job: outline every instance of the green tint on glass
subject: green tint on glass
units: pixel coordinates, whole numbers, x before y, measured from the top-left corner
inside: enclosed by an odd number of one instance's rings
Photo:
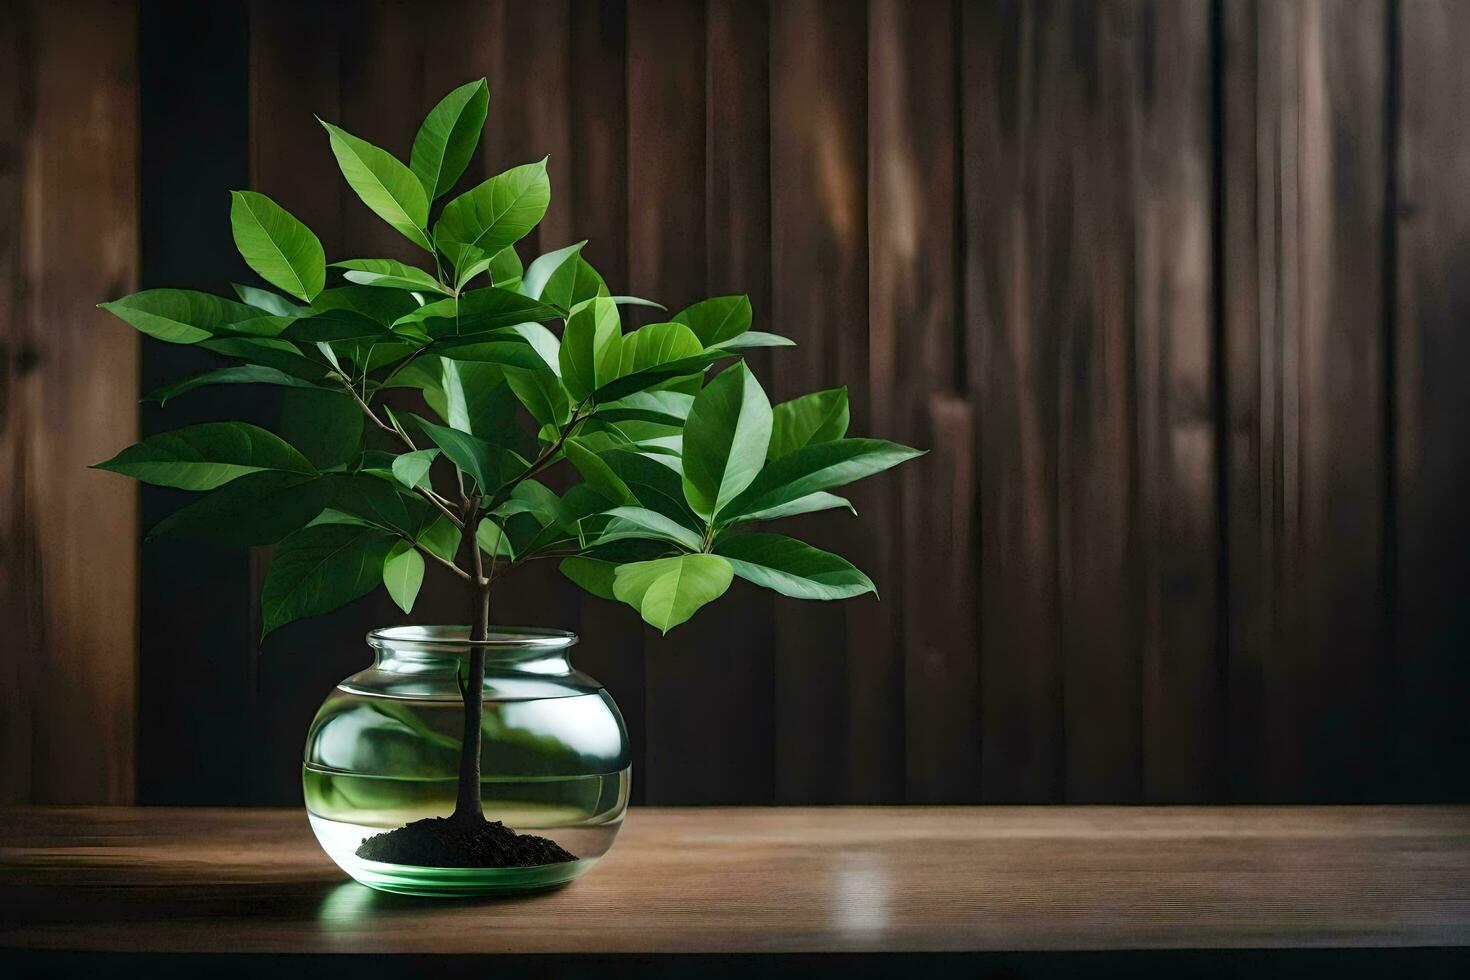
[[[352,877],[372,887],[401,893],[443,895],[522,891],[559,885],[583,873],[610,848],[622,822],[630,790],[630,753],[626,730],[615,704],[595,680],[572,668],[566,654],[575,637],[557,633],[500,633],[487,650],[481,735],[481,797],[487,819],[554,840],[580,860],[535,868],[476,869],[410,867],[367,861],[354,854],[363,839],[423,818],[448,816],[454,809],[463,707],[454,676],[469,644],[445,640],[448,628],[408,628],[376,632],[370,640],[378,655],[373,666],[341,682],[321,707],[310,729],[303,769],[303,789],[311,825],[327,854]]]

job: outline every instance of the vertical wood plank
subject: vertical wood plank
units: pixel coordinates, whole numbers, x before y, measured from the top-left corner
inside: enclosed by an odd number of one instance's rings
[[[137,177],[137,9],[135,3],[25,4],[15,11],[7,47],[22,44],[6,74],[5,154],[9,244],[3,274],[4,410],[0,455],[6,462],[4,543],[8,609],[17,624],[3,699],[0,720],[7,749],[0,800],[130,803],[134,796],[137,646],[137,491],[133,484],[85,468],[137,439],[138,336],[92,306],[135,289],[138,263]]]
[[[1387,147],[1384,128],[1386,84],[1385,2],[1324,2],[1303,7],[1301,166],[1308,178],[1299,182],[1302,209],[1301,408],[1302,566],[1311,570],[1313,605],[1302,626],[1307,635],[1308,715],[1302,734],[1310,739],[1313,757],[1304,788],[1313,798],[1335,800],[1372,798],[1381,791],[1386,743],[1379,735],[1386,721],[1386,701],[1379,696],[1386,673],[1390,639],[1384,605],[1385,428],[1383,330],[1386,300],[1383,276]]]
[[[772,327],[799,344],[773,358],[770,389],[783,399],[806,391],[858,381],[867,376],[866,19],[862,5],[815,0],[776,4],[771,10],[770,113]],[[854,616],[850,606],[777,600],[776,660],[776,798],[779,803],[835,802],[868,798],[860,791],[876,783],[892,787],[901,776],[897,729],[866,712],[874,697],[883,698],[895,687],[849,663],[849,642]],[[851,533],[840,516],[816,515],[790,522],[790,533],[840,551]],[[864,432],[869,410],[864,397],[854,397],[853,430]]]
[[[977,560],[971,511],[974,489],[972,412],[965,395],[964,345],[959,318],[957,211],[961,203],[957,173],[957,9],[951,2],[909,4],[877,0],[869,7],[869,196],[870,396],[873,407],[872,432],[930,449],[932,455],[873,483],[878,510],[866,510],[878,548],[865,548],[887,601],[871,607],[886,613],[888,630],[863,631],[903,660],[904,783],[899,797],[913,802],[956,802],[979,799],[979,651],[973,598]]]
[[[435,8],[393,3],[388,0],[372,0],[339,9],[333,19],[337,32],[338,76],[335,80],[339,104],[337,117],[314,113],[407,162],[420,121],[436,101],[446,93],[426,89],[423,67],[434,51],[429,37]],[[392,258],[422,267],[431,261],[427,253],[381,219],[348,187],[339,172],[333,175],[333,185],[340,189],[342,203],[341,230],[345,252],[329,254],[329,261],[361,256]],[[315,156],[328,145],[325,133],[320,125],[308,147]],[[310,116],[314,110],[298,99],[293,113]],[[327,156],[335,168],[335,158],[328,149]]]
[[[517,247],[524,260],[574,242],[573,234],[580,234],[572,220],[571,197],[564,193],[572,188],[573,149],[570,110],[570,91],[573,73],[571,60],[570,7],[568,0],[550,0],[528,5],[497,0],[471,16],[484,21],[478,35],[488,54],[491,123],[482,152],[487,176],[547,157],[552,190],[551,205],[543,222]]]
[[[762,0],[708,0],[706,32],[705,151],[705,293],[712,295],[748,294],[757,330],[770,328],[769,31],[768,5]],[[716,675],[724,705],[722,716],[741,733],[719,779],[681,790],[681,800],[710,803],[772,803],[775,791],[774,695],[776,597],[770,591],[740,584],[727,599],[702,612],[699,633],[719,639],[707,650],[697,647],[680,656],[729,658]],[[763,383],[769,381],[768,363],[785,351],[754,351],[746,359]]]
[[[1470,772],[1464,763],[1470,748],[1470,718],[1465,711],[1465,692],[1470,689],[1470,660],[1465,655],[1470,619],[1461,584],[1470,578],[1470,520],[1466,519],[1463,489],[1470,485],[1470,389],[1464,382],[1470,363],[1470,288],[1464,273],[1470,266],[1470,197],[1464,177],[1470,173],[1470,123],[1462,109],[1470,95],[1470,7],[1444,0],[1401,4],[1397,63],[1403,74],[1394,109],[1400,113],[1397,171],[1397,264],[1394,329],[1395,406],[1396,608],[1397,631],[1394,674],[1395,782],[1387,788],[1396,800],[1470,800]]]
[[[1054,72],[1055,101],[1044,125],[1061,168],[1070,175],[1071,215],[1066,241],[1052,243],[1064,279],[1054,285],[1061,293],[1058,320],[1040,323],[1060,333],[1058,463],[1058,530],[1065,800],[1072,803],[1137,799],[1140,781],[1141,655],[1141,599],[1137,516],[1136,363],[1137,259],[1132,147],[1137,121],[1132,111],[1139,5],[1074,5],[1067,16],[1038,17],[1038,25],[1055,53],[1041,65],[1043,92]]]
[[[362,66],[378,53],[369,49],[375,24],[381,26],[377,7],[352,8],[332,3],[305,5],[265,0],[254,0],[251,9],[251,116],[250,139],[251,185],[296,215],[320,237],[329,261],[378,254],[379,249],[411,261],[410,249],[398,249],[395,233],[381,224],[346,185],[318,117],[401,153],[388,129],[394,121],[391,106],[367,119],[355,112]],[[258,701],[257,797],[261,802],[294,803],[301,799],[297,766],[301,736],[318,706],[338,681],[371,662],[363,637],[368,630],[397,620],[390,602],[378,592],[324,616],[295,623],[259,641],[257,624],[248,639],[257,648],[255,685]],[[249,607],[256,610],[269,556],[259,549]],[[402,79],[390,63],[385,68],[388,78]]]
[[[551,205],[543,222],[516,246],[527,264],[542,252],[569,244],[573,232],[569,133],[572,79],[568,3],[563,0],[527,6],[504,2],[478,3],[450,0],[441,16],[461,25],[468,40],[451,59],[464,67],[452,78],[443,63],[433,66],[440,84],[424,100],[424,111],[453,87],[480,75],[486,76],[490,93],[489,116],[474,170],[461,184],[464,188],[513,167],[547,158],[552,191]],[[501,580],[492,597],[492,619],[500,624],[542,626],[576,630],[579,618],[579,600],[573,587],[558,572],[553,562],[524,565],[516,574]],[[434,64],[443,45],[432,38],[426,40],[421,61],[427,66]]]
[[[195,542],[160,539],[147,541],[141,549],[138,800],[143,803],[244,803],[256,800],[261,714],[256,707],[256,565],[246,550],[197,546]],[[248,186],[248,30],[246,9],[209,10],[175,1],[143,5],[139,27],[141,287],[192,288],[229,294],[231,281],[250,282],[252,275],[235,250],[229,223],[229,189]],[[261,425],[274,425],[277,400],[261,388],[231,385],[140,408],[144,436],[206,421],[233,417]],[[198,348],[144,339],[141,351],[141,391],[147,392],[180,377],[217,365],[220,359]],[[143,485],[139,509],[145,530],[196,496],[182,491]],[[188,781],[177,778],[181,769],[195,774]]]
[[[626,5],[620,0],[574,0],[571,15],[571,47],[574,66],[570,110],[577,149],[569,188],[575,233],[589,240],[583,252],[616,293],[628,290],[627,163]],[[647,725],[645,721],[643,628],[640,619],[625,605],[600,599],[578,591],[582,641],[575,653],[577,663],[605,684],[626,719],[633,751],[633,802],[642,803],[646,798]]]
[[[252,0],[249,12],[250,36],[250,176],[255,188],[273,196],[316,233],[331,260],[347,257],[342,215],[351,191],[345,185],[316,115],[330,121],[341,120],[340,77],[340,10],[331,3],[305,4],[273,0]]]
[[[569,185],[577,234],[590,240],[583,253],[611,285],[627,283],[627,161],[626,8],[622,0],[574,0],[571,16],[571,47],[574,66],[571,115],[576,148]]]
[[[21,228],[25,201],[25,147],[33,116],[33,31],[29,7],[17,10],[0,40],[0,229],[0,338],[0,451],[5,477],[0,480],[0,543],[5,561],[0,562],[0,612],[12,626],[11,653],[0,658],[0,737],[0,802],[26,802],[32,799],[35,741],[38,728],[36,692],[44,635],[41,629],[40,556],[26,529],[35,503],[28,498],[26,471],[29,431],[33,424],[28,415],[29,401],[23,386],[24,377],[34,365],[35,353],[25,316]]]
[[[627,19],[628,149],[628,281],[633,293],[663,301],[673,311],[704,297],[706,277],[705,219],[706,215],[706,11],[704,3],[658,2],[630,4]],[[746,768],[752,761],[742,736],[741,698],[726,695],[741,686],[745,649],[738,631],[731,629],[728,610],[711,609],[666,638],[645,629],[645,681],[647,744],[645,788],[647,802],[730,802],[729,789],[752,777]],[[730,599],[746,590],[732,587]]]
[[[1040,21],[1032,4],[968,4],[962,9],[962,122],[965,195],[966,307],[970,371],[977,394],[979,473],[982,791],[987,802],[1055,801],[1062,793],[1061,692],[1061,644],[1057,569],[1058,389],[1060,294],[1067,275],[1062,245],[1070,233],[1072,196],[1070,176],[1047,144],[1050,122],[1045,113],[1058,98],[1048,65],[1057,44],[1055,28]]]
[[[1259,123],[1260,117],[1275,118],[1268,105],[1280,88],[1279,62],[1264,55],[1265,27],[1255,0],[1226,0],[1221,9],[1222,169],[1221,173],[1222,323],[1221,345],[1224,362],[1224,497],[1222,501],[1227,605],[1225,717],[1230,800],[1257,800],[1265,797],[1266,748],[1276,719],[1266,696],[1265,678],[1276,621],[1277,515],[1276,334],[1280,324],[1275,289],[1277,249],[1262,229],[1270,227],[1280,132]]]
[[[1135,80],[1138,118],[1135,171],[1137,238],[1137,368],[1139,455],[1140,574],[1143,593],[1143,680],[1142,799],[1161,802],[1205,802],[1222,790],[1223,692],[1217,636],[1218,536],[1214,258],[1214,168],[1211,13],[1207,3],[1144,3],[1140,9]]]
[[[1248,139],[1257,147],[1256,265],[1246,270],[1228,267],[1227,294],[1235,306],[1247,290],[1258,295],[1259,341],[1241,337],[1250,325],[1238,308],[1227,331],[1231,372],[1254,369],[1261,379],[1256,460],[1232,451],[1229,521],[1260,528],[1263,545],[1231,552],[1231,588],[1242,596],[1264,595],[1265,624],[1244,626],[1232,635],[1231,660],[1243,659],[1246,682],[1259,663],[1261,795],[1272,799],[1370,799],[1382,789],[1386,700],[1379,693],[1389,667],[1384,567],[1386,433],[1384,396],[1386,97],[1385,4],[1303,0],[1236,12],[1240,21],[1254,15],[1258,86],[1255,133],[1227,131],[1227,140]],[[1244,378],[1231,380],[1232,450],[1242,441],[1238,425],[1250,422]],[[1260,351],[1255,365],[1248,363],[1252,345]],[[1236,648],[1259,641],[1260,651]]]

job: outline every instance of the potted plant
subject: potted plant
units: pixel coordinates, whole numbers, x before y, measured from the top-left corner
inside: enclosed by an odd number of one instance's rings
[[[300,221],[261,193],[235,191],[230,208],[234,239],[246,263],[275,290],[240,285],[233,299],[190,290],[150,289],[101,306],[150,337],[211,350],[225,362],[151,394],[159,403],[220,383],[285,387],[285,437],[240,421],[208,422],[153,436],[96,465],[146,482],[203,493],[149,532],[274,547],[261,598],[263,633],[350,602],[380,586],[409,614],[429,569],[441,570],[462,591],[465,626],[391,628],[369,634],[375,664],[339,685],[322,707],[308,737],[303,783],[312,824],[328,853],[355,878],[384,890],[436,894],[541,888],[579,875],[611,844],[627,803],[627,731],[609,695],[567,661],[572,634],[491,625],[495,584],[526,562],[553,558],[568,578],[596,596],[628,604],[664,633],[725,592],[735,575],[794,598],[831,600],[874,591],[872,581],[843,558],[751,525],[850,504],[830,491],[917,455],[917,451],[882,440],[849,438],[846,389],[816,392],[773,407],[740,356],[747,349],[790,342],[752,329],[752,308],[744,296],[707,298],[662,321],[624,330],[622,307],[657,303],[612,294],[575,243],[523,264],[515,245],[541,221],[551,198],[544,160],[501,173],[433,208],[455,186],[476,148],[489,102],[484,79],[455,89],[428,113],[407,163],[324,121],[344,177],[363,203],[425,253],[421,266],[365,257],[328,263],[319,240]]]

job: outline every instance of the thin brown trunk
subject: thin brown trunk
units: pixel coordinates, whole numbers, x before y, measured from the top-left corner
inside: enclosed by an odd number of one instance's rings
[[[464,718],[456,804],[452,819],[483,822],[485,818],[481,798],[481,733],[483,709],[483,681],[485,661],[485,647],[478,644],[471,647],[467,667],[467,676],[462,679],[461,690],[464,707]],[[474,559],[471,565],[475,574],[466,592],[474,623],[470,636],[471,641],[484,641],[488,639],[489,625],[489,584],[480,584],[480,561],[474,531],[478,509],[476,500],[467,510],[465,537]]]

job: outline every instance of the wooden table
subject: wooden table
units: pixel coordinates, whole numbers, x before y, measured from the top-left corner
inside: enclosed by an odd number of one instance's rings
[[[322,955],[392,954],[353,961],[392,971],[431,954],[448,976],[484,954],[537,962],[654,975],[745,956],[767,967],[779,961],[850,977],[914,956],[903,967],[997,967],[1019,976],[1026,966],[1114,969],[1125,956],[1188,965],[1232,963],[1249,973],[1274,957],[1303,957],[1377,973],[1408,957],[1452,975],[1470,941],[1470,809],[1442,807],[1234,808],[991,807],[642,809],[633,810],[614,849],[587,877],[560,891],[513,899],[468,902],[388,896],[349,882],[318,848],[300,810],[91,808],[0,809],[0,950],[31,968],[73,967],[122,953],[166,967],[172,954],[262,958],[282,969],[317,962]]]

